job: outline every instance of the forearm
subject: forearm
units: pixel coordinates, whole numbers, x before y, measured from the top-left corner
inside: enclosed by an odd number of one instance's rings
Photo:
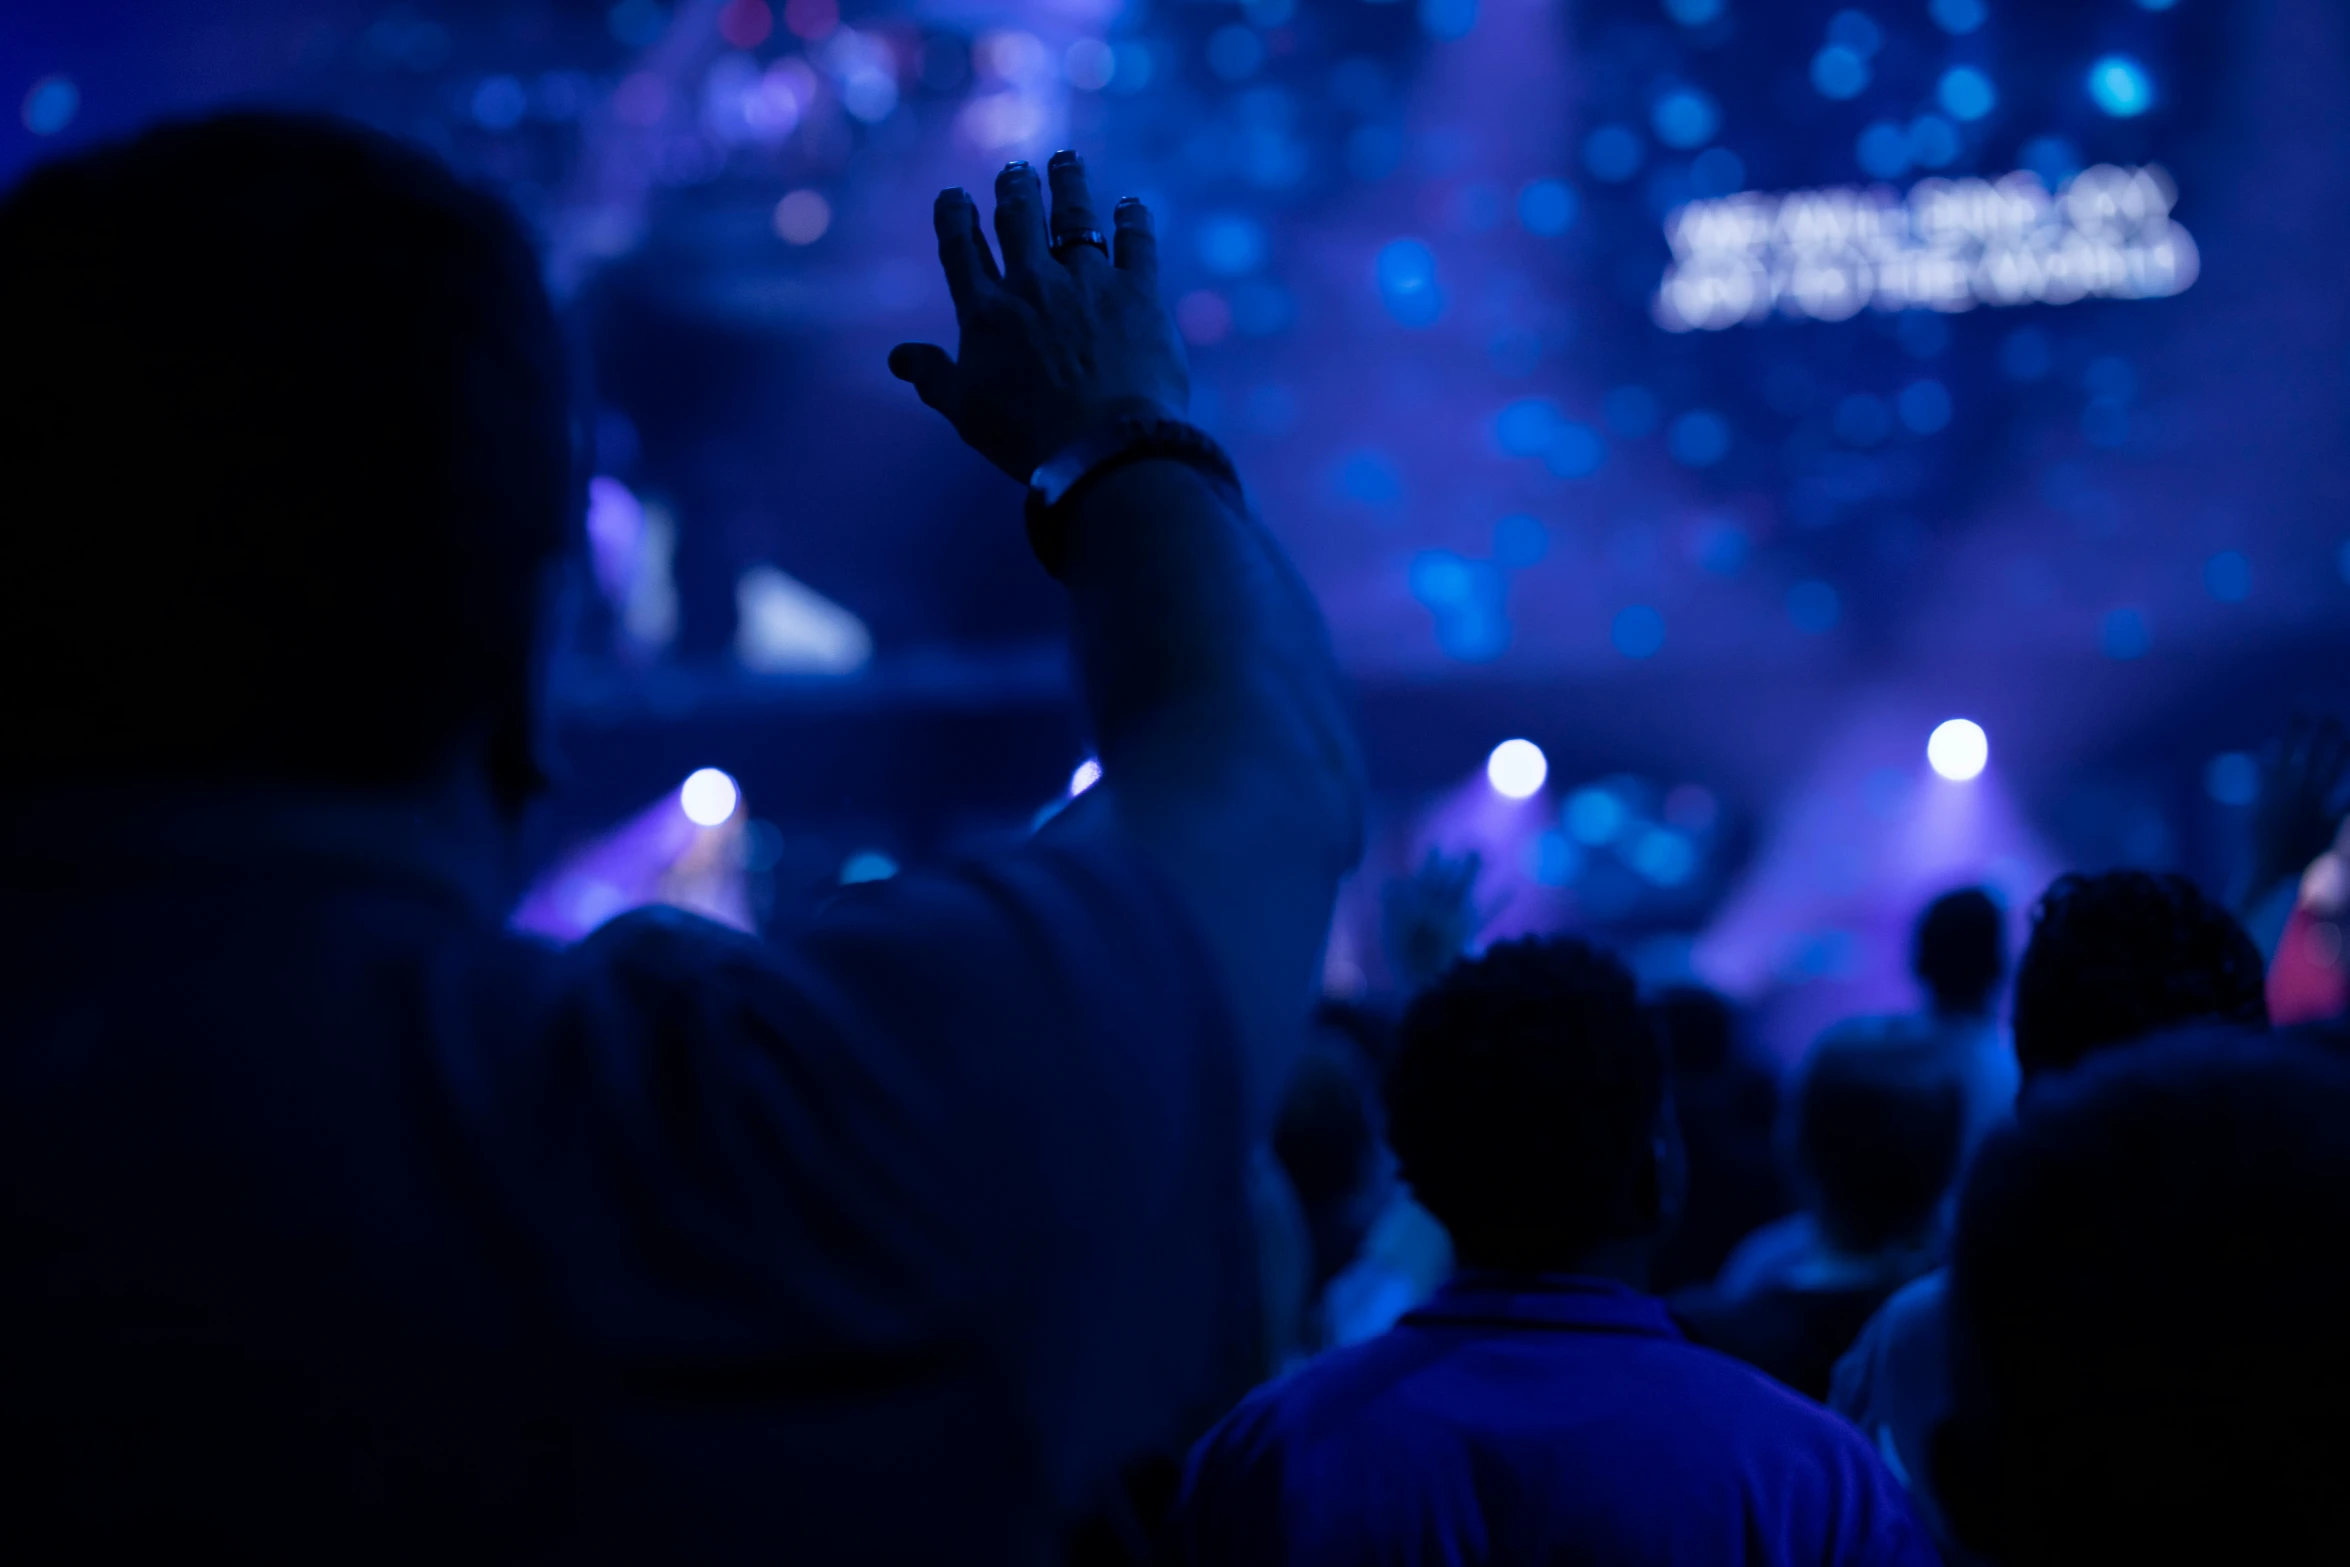
[[[1359,763],[1321,616],[1303,584],[1263,527],[1229,507],[1220,490],[1184,464],[1141,462],[1105,475],[1073,500],[1067,571],[1079,681],[1102,755],[1117,827],[1152,854],[1196,911],[1228,977],[1249,1041],[1258,1103],[1269,1108],[1299,1038],[1337,883],[1359,854],[1363,811]]]

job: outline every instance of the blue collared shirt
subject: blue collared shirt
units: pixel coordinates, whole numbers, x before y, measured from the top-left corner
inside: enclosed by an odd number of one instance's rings
[[[1236,1036],[1198,937],[1157,876],[1116,844],[1036,844],[953,873],[854,889],[809,928],[768,944],[671,911],[637,913],[564,950],[501,929],[485,855],[392,804],[224,798],[191,806],[116,797],[42,802],[0,819],[0,1388],[0,1434],[12,1455],[0,1541],[77,1539],[92,1558],[890,1562],[1035,1561],[1110,1464],[1172,1436],[1189,1403],[1248,1360],[1260,1326],[1246,1197],[1247,1131]]]
[[[1533,1279],[1464,1274],[1384,1337],[1328,1355],[1249,1399],[1194,1451],[1180,1523],[1188,1560],[1222,1567],[1577,1562],[1643,1564],[1928,1567],[1937,1559],[1897,1483],[1854,1429],[1746,1366],[1687,1343],[1658,1300],[1609,1281],[1557,1276]]]

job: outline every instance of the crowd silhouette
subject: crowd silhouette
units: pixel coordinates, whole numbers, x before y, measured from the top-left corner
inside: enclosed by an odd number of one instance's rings
[[[1016,850],[859,889],[765,939],[649,908],[562,948],[508,930],[522,817],[549,782],[547,668],[581,543],[577,421],[559,323],[517,219],[419,149],[336,120],[248,111],[170,124],[39,167],[0,203],[0,462],[25,517],[0,594],[10,670],[0,1184],[6,1193],[6,1526],[13,1559],[1247,1563],[2019,1563],[2330,1558],[2350,1367],[2350,1072],[2332,1027],[2270,1031],[2264,974],[2305,866],[2335,841],[2350,747],[2323,722],[2279,742],[2232,910],[2180,878],[2127,870],[2061,877],[2031,904],[2020,953],[1990,892],[1956,887],[1918,915],[1916,1012],[1845,1020],[1781,1073],[1725,997],[1688,986],[1647,995],[1616,955],[1568,936],[1479,943],[1475,864],[1437,859],[1388,891],[1393,997],[1313,1002],[1337,887],[1361,857],[1365,787],[1322,618],[1213,439],[1186,421],[1187,375],[1142,203],[1101,208],[1075,155],[1001,171],[992,206],[945,191],[932,216],[961,341],[898,348],[890,368],[1026,492],[1026,537],[1068,595],[1072,657],[1103,780]]]

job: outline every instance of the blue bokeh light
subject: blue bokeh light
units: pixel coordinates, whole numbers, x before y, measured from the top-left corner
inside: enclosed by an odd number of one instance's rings
[[[1562,808],[1562,825],[1574,843],[1591,848],[1605,847],[1620,838],[1629,824],[1629,813],[1620,797],[1612,790],[1600,785],[1591,785],[1575,791]]]
[[[1837,12],[1831,19],[1827,31],[1827,39],[1830,44],[1848,49],[1865,60],[1872,59],[1884,45],[1884,34],[1881,26],[1867,13],[1852,8]]]
[[[1574,223],[1579,213],[1580,202],[1573,188],[1560,179],[1542,178],[1528,182],[1519,192],[1516,204],[1518,220],[1527,233],[1543,236],[1554,236],[1566,232]]]
[[[2066,137],[2050,134],[2033,138],[2019,151],[2019,166],[2037,175],[2053,191],[2081,170],[2083,163],[2078,149]]]
[[[1847,45],[1831,44],[1820,50],[1813,60],[1810,75],[1815,89],[1830,100],[1843,101],[1855,98],[1868,87],[1873,75],[1869,62]]]
[[[1671,19],[1683,27],[1696,28],[1705,26],[1721,16],[1725,7],[1725,0],[1664,0],[1664,7]]]
[[[1634,869],[1645,879],[1662,888],[1676,888],[1686,885],[1695,874],[1697,857],[1694,847],[1686,836],[1670,829],[1655,828],[1641,834],[1633,846],[1630,860]]]
[[[1897,410],[1901,423],[1916,435],[1929,436],[1940,432],[1950,424],[1954,413],[1953,398],[1943,383],[1934,379],[1921,379],[1904,388],[1897,400]]]
[[[1211,71],[1222,80],[1234,83],[1252,76],[1263,66],[1266,56],[1266,45],[1257,30],[1240,23],[1232,23],[1217,29],[1206,42],[1206,59]]]
[[[2258,760],[2248,752],[2233,751],[2211,757],[2204,771],[2204,791],[2213,801],[2224,806],[2240,808],[2256,804],[2260,794],[2262,774]]]
[[[1909,134],[1904,127],[1890,121],[1878,121],[1865,128],[1857,142],[1856,157],[1863,171],[1880,180],[1895,180],[1907,173],[1911,165]]]
[[[1645,163],[1646,149],[1639,135],[1628,127],[1618,124],[1604,124],[1594,129],[1586,136],[1582,145],[1582,159],[1587,170],[1596,178],[1609,183],[1621,183],[1632,178]]]
[[[1583,478],[1595,473],[1604,465],[1607,453],[1606,443],[1597,430],[1581,422],[1564,421],[1556,428],[1544,464],[1555,475],[1565,478]]]
[[[1478,15],[1478,0],[1419,0],[1418,17],[1423,30],[1431,36],[1440,40],[1456,40],[1466,37],[1474,28]]]
[[[1669,147],[1685,150],[1697,148],[1712,140],[1720,125],[1720,111],[1713,99],[1698,89],[1684,86],[1671,89],[1660,96],[1652,109],[1651,123],[1658,140]]]
[[[1509,404],[1495,416],[1493,428],[1495,443],[1504,453],[1515,456],[1540,456],[1549,451],[1560,422],[1557,408],[1545,398],[1527,398]]]
[[[81,101],[81,92],[72,78],[62,75],[51,75],[36,81],[25,97],[22,107],[22,121],[28,131],[37,136],[56,135],[68,127],[78,112]]]
[[[1910,159],[1921,168],[1944,169],[1957,160],[1963,150],[1963,143],[1955,126],[1941,115],[1927,114],[1916,117],[1908,130],[1908,144]]]
[[[1971,66],[1957,66],[1944,73],[1938,85],[1937,98],[1944,110],[1957,121],[1970,122],[1984,118],[1996,108],[1999,99],[1996,87],[1985,73]]]
[[[1698,154],[1691,162],[1688,173],[1691,194],[1702,199],[1729,195],[1746,188],[1746,171],[1744,161],[1731,149],[1716,145]]]
[[[1955,36],[1964,36],[1979,30],[1988,19],[1988,9],[1985,0],[1931,0],[1929,11],[1934,23],[1944,31]]]
[[[1799,630],[1812,635],[1822,635],[1834,629],[1841,617],[1841,600],[1834,587],[1824,581],[1810,580],[1795,584],[1786,595],[1786,610],[1790,620]]]
[[[2119,661],[2132,661],[2145,657],[2151,648],[2152,640],[2150,625],[2143,611],[2135,608],[2124,607],[2112,610],[2102,620],[2100,630],[2100,647],[2106,657]]]
[[[2252,570],[2248,559],[2240,552],[2231,550],[2214,553],[2205,563],[2203,571],[2204,586],[2210,597],[2223,603],[2240,603],[2249,598],[2252,590]]]
[[[1375,268],[1378,287],[1389,316],[1404,326],[1418,328],[1432,326],[1443,314],[1443,297],[1437,285],[1434,256],[1426,244],[1416,239],[1405,238],[1392,241],[1380,250]]]
[[[1211,274],[1221,277],[1238,277],[1253,272],[1263,265],[1269,248],[1266,231],[1262,223],[1244,214],[1224,213],[1210,216],[1201,223],[1195,240],[1201,262]]]
[[[521,122],[528,108],[528,96],[520,82],[512,75],[493,75],[483,79],[477,86],[470,100],[470,112],[476,123],[491,131],[510,130]]]
[[[1701,408],[1688,411],[1674,421],[1668,433],[1668,447],[1675,461],[1693,468],[1710,467],[1722,461],[1729,453],[1733,440],[1733,432],[1728,420],[1714,410]]]
[[[1665,625],[1662,615],[1653,607],[1646,605],[1631,605],[1622,610],[1615,616],[1611,626],[1611,641],[1619,653],[1630,659],[1646,659],[1661,650],[1665,640]]]
[[[2086,85],[2091,99],[2102,112],[2115,118],[2134,118],[2147,112],[2154,104],[2154,85],[2144,67],[2130,55],[2116,54],[2102,57],[2090,67]]]
[[[1524,570],[1538,564],[1548,555],[1549,533],[1539,519],[1527,514],[1514,514],[1500,519],[1494,529],[1493,556],[1496,563],[1510,570]]]

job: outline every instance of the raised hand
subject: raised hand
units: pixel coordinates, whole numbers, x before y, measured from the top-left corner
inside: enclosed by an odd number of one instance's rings
[[[1397,983],[1409,993],[1426,987],[1463,956],[1497,911],[1476,905],[1475,887],[1482,870],[1482,857],[1474,852],[1452,859],[1432,849],[1416,874],[1389,881],[1382,890],[1383,940]]]
[[[977,206],[961,188],[941,192],[933,211],[939,251],[961,334],[956,356],[933,344],[902,344],[890,353],[889,368],[950,422],[968,444],[1023,483],[1035,468],[1108,413],[1146,403],[1177,417],[1187,409],[1189,385],[1185,354],[1159,290],[1156,240],[1151,215],[1137,199],[1119,201],[1113,215],[1114,249],[1102,233],[1081,159],[1065,150],[1050,160],[1050,218],[1035,170],[1022,161],[1010,164],[997,176],[995,226],[1002,254],[1000,267],[981,230]]]
[[[2239,907],[2250,908],[2285,878],[2296,877],[2334,844],[2350,805],[2350,734],[2335,718],[2297,718],[2264,757],[2260,794],[2254,810],[2248,860],[2238,886]]]

